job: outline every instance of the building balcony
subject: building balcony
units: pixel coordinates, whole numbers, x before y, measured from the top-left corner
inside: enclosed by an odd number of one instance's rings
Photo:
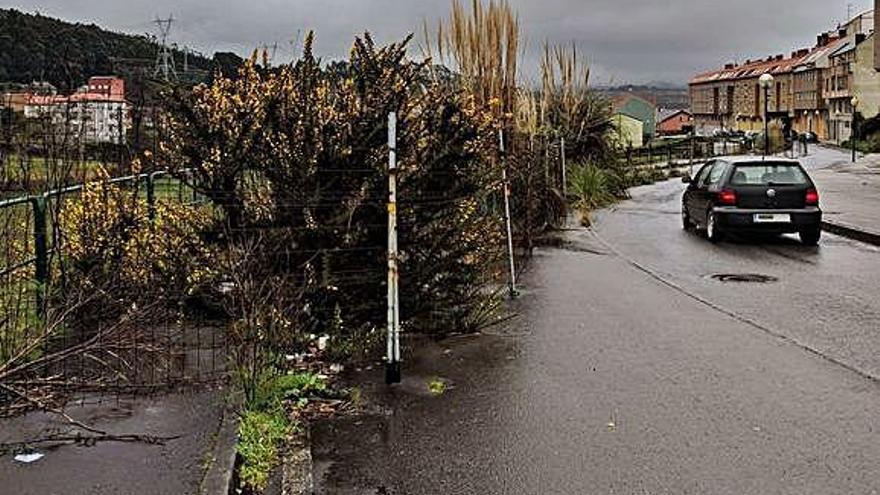
[[[853,115],[850,113],[844,113],[831,113],[829,116],[829,120],[833,121],[846,122],[851,122],[853,119]]]
[[[829,99],[851,98],[852,94],[851,90],[847,89],[842,89],[840,90],[826,90],[824,93],[824,98]]]

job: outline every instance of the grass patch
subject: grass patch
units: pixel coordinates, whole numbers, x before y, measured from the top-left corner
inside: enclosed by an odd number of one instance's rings
[[[279,445],[293,432],[293,425],[282,409],[267,412],[259,411],[246,411],[242,416],[239,426],[239,442],[236,448],[243,461],[239,472],[239,478],[243,489],[262,491],[267,487],[271,472],[280,461]]]
[[[447,390],[447,386],[446,382],[440,379],[432,379],[428,384],[428,388],[431,394],[439,396],[444,394]]]
[[[327,385],[324,379],[312,373],[279,374],[267,371],[258,380],[254,390],[249,395],[239,425],[239,440],[236,448],[242,462],[239,471],[240,488],[247,493],[259,493],[267,487],[272,472],[278,465],[281,459],[281,449],[284,441],[295,432],[297,426],[288,414],[288,404],[298,408],[304,408],[311,398],[325,393]]]
[[[7,276],[0,287],[0,316],[3,320],[0,324],[0,364],[6,363],[29,345],[30,341],[38,336],[43,323],[38,314],[36,298],[37,284],[33,281],[25,279],[11,279]],[[27,356],[26,361],[38,357],[42,347],[35,350],[33,355]]]

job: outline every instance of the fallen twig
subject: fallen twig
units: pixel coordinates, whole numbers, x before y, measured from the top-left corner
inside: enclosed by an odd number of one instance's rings
[[[18,396],[24,400],[33,404],[40,409],[60,416],[72,425],[93,433],[102,434],[106,434],[106,432],[87,425],[73,418],[62,410],[48,406],[40,400],[28,395],[27,394],[0,382],[0,388],[1,388]]]
[[[182,437],[181,435],[169,436],[159,436],[136,434],[114,435],[109,434],[93,435],[78,434],[71,435],[53,435],[28,441],[11,443],[0,443],[0,456],[34,450],[38,447],[44,449],[52,449],[67,445],[79,445],[87,447],[93,446],[100,442],[142,443],[161,446],[170,441],[176,440]]]

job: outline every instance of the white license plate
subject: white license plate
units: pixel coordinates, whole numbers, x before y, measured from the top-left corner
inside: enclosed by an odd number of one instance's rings
[[[791,214],[754,214],[754,223],[791,223]]]

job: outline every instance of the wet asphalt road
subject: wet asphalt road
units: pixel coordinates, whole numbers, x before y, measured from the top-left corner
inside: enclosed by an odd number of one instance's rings
[[[436,344],[412,342],[417,349],[406,364],[407,382],[391,390],[377,384],[382,376],[377,369],[354,375],[369,403],[370,414],[318,423],[312,429],[317,494],[880,494],[880,386],[873,377],[880,377],[880,250],[828,235],[818,248],[803,248],[792,238],[735,240],[716,246],[680,229],[678,204],[684,185],[669,182],[634,190],[632,199],[596,217],[595,231],[568,231],[563,247],[541,250],[524,279],[525,293],[516,304],[521,318],[484,336],[458,338]],[[716,273],[758,273],[780,279],[770,284],[725,284],[710,278]],[[440,397],[427,393],[427,383],[436,376],[450,381],[450,388]]]

